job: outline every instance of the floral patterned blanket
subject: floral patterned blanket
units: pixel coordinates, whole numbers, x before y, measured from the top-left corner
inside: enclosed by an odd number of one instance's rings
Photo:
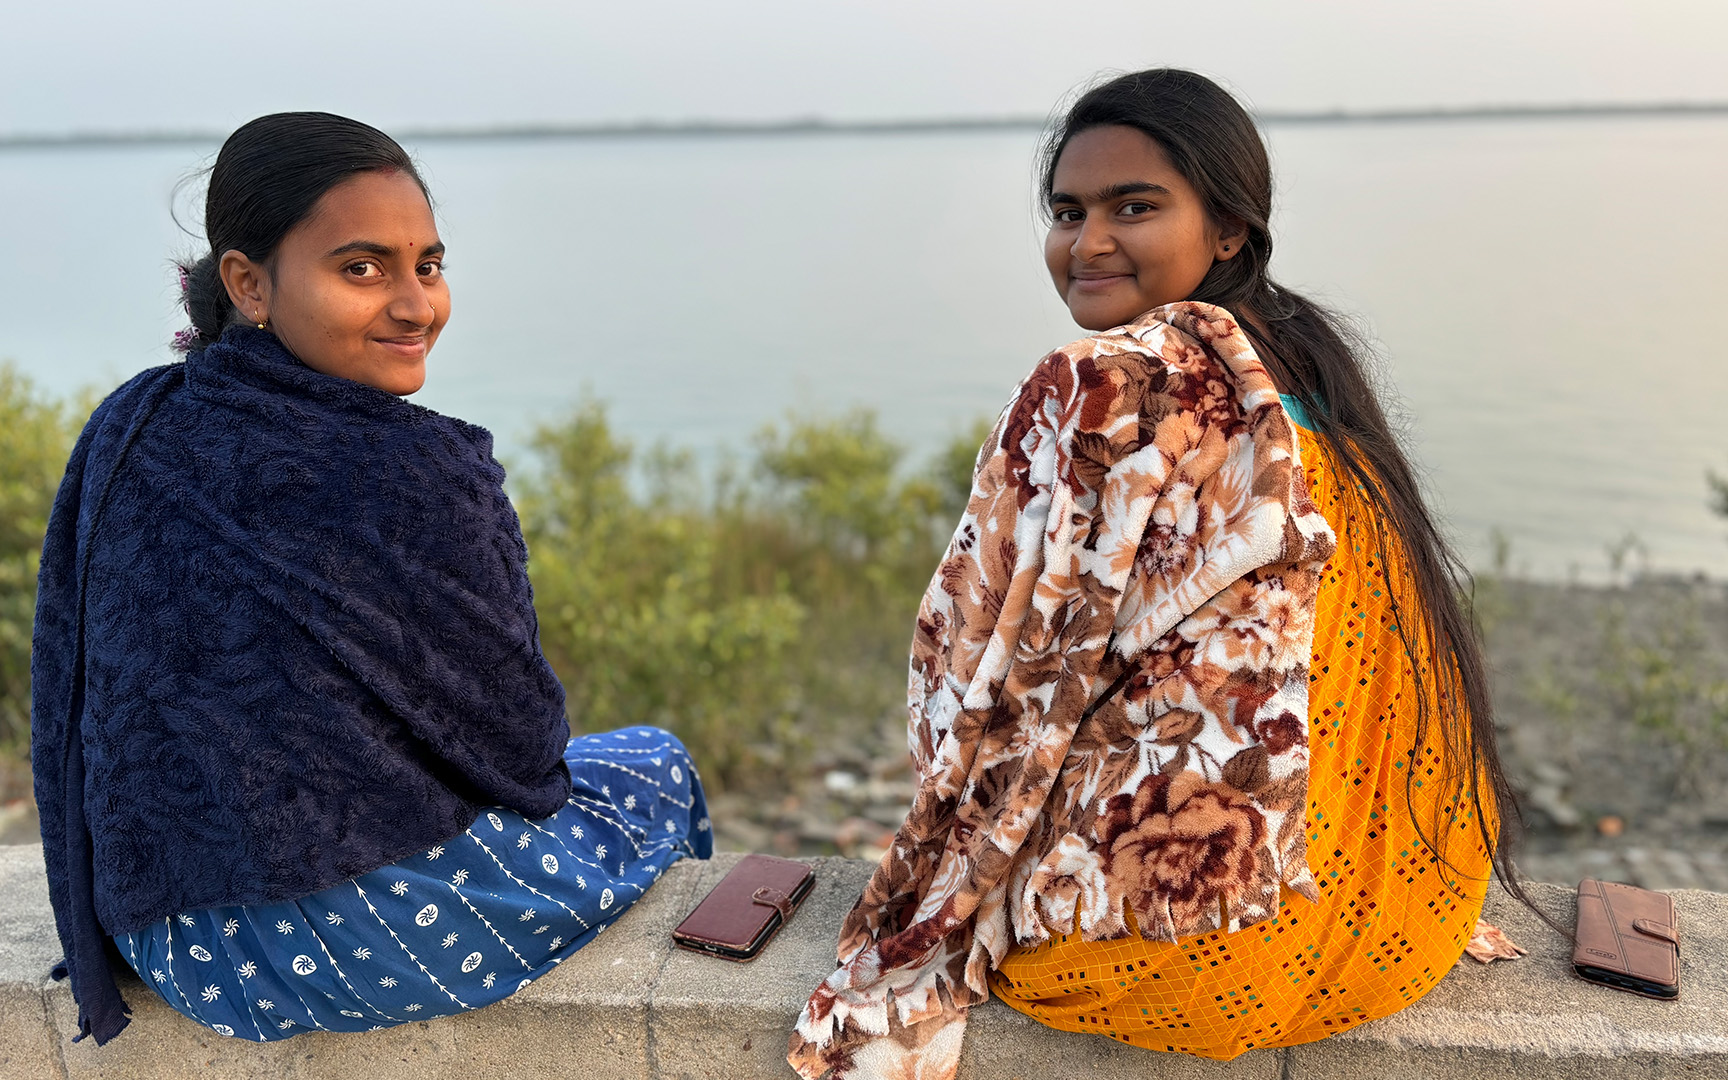
[[[922,776],[912,809],[840,934],[837,970],[816,989],[799,1018],[787,1058],[803,1076],[951,1078],[956,1070],[967,1008],[988,998],[987,976],[1015,941],[1033,943],[1076,926],[1090,940],[1141,934],[1156,941],[1256,923],[1276,911],[1280,885],[1315,900],[1305,849],[1307,689],[1319,571],[1335,546],[1332,531],[1307,496],[1295,435],[1271,380],[1231,315],[1216,306],[1180,302],[1048,355],[1016,391],[981,453],[968,506],[919,610],[911,660],[909,741]]]

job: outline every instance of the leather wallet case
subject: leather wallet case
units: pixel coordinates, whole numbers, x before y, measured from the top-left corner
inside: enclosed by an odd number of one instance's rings
[[[755,958],[814,885],[814,869],[807,863],[752,853],[742,858],[672,933],[676,945],[740,962]]]
[[[1679,930],[1672,898],[1666,894],[1612,882],[1585,879],[1579,883],[1574,970],[1581,978],[1657,999],[1673,999],[1679,996]]]

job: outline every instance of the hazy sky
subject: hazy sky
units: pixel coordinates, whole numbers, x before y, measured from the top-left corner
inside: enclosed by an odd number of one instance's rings
[[[1101,70],[1169,64],[1193,67],[1222,78],[1259,108],[1277,110],[1590,101],[1728,101],[1728,3],[1723,0],[1217,0],[1084,0],[1050,3],[919,0],[662,0],[369,3],[317,0],[256,4],[187,0],[163,3],[0,0],[0,133],[231,127],[255,114],[322,107],[385,126],[638,120],[908,117],[1046,113],[1063,93]]]

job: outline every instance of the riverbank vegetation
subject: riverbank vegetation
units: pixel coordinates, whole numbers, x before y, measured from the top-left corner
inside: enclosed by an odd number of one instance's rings
[[[532,441],[534,463],[513,486],[529,548],[543,647],[568,690],[572,723],[581,731],[652,722],[683,736],[713,786],[724,788],[781,775],[805,758],[814,739],[846,739],[851,724],[869,725],[904,706],[906,647],[919,598],[965,500],[982,426],[963,435],[932,461],[913,467],[867,411],[820,419],[793,419],[760,431],[747,456],[704,473],[686,452],[657,447],[640,453],[611,429],[602,406],[589,402],[564,423],[539,429]]]
[[[25,778],[29,730],[29,659],[37,570],[49,512],[64,466],[84,415],[65,403],[46,397],[10,366],[0,362],[0,801]]]
[[[840,765],[864,775],[871,761],[903,760],[905,655],[917,602],[966,497],[983,421],[925,461],[911,460],[867,412],[789,419],[764,429],[735,458],[702,466],[676,447],[635,447],[613,429],[601,404],[587,401],[564,420],[537,430],[509,482],[529,546],[543,647],[567,687],[572,727],[581,732],[651,722],[685,738],[715,792],[785,792]],[[1513,757],[1552,759],[1563,745],[1607,747],[1632,732],[1657,756],[1638,767],[1662,772],[1657,786],[1698,798],[1710,781],[1708,764],[1728,751],[1728,625],[1720,587],[1637,577],[1612,553],[1617,582],[1610,589],[1533,584],[1510,572],[1509,548],[1500,543],[1496,560],[1477,580],[1476,608],[1483,622]],[[55,401],[0,365],[0,801],[27,796],[29,641],[40,544],[58,478],[89,403]],[[1728,487],[1717,481],[1716,506],[1728,517]]]

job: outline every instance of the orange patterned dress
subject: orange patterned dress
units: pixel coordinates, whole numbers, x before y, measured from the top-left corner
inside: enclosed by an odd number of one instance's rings
[[[1426,750],[1413,766],[1420,772],[1406,794],[1414,727],[1414,673],[1388,609],[1386,565],[1374,549],[1369,509],[1323,451],[1303,453],[1310,494],[1340,539],[1320,584],[1310,679],[1308,857],[1321,895],[1317,905],[1285,891],[1276,917],[1233,933],[1213,932],[1168,943],[1139,937],[1089,942],[1076,933],[1012,949],[990,981],[994,993],[1012,1007],[1056,1029],[1097,1034],[1142,1047],[1228,1060],[1249,1049],[1306,1043],[1402,1009],[1432,988],[1464,952],[1485,896],[1490,860],[1471,808],[1453,806],[1453,792],[1440,790],[1438,757]],[[1444,864],[1421,838],[1447,828]],[[1404,567],[1397,562],[1392,580],[1409,596]],[[1309,451],[1324,445],[1308,429],[1298,429]]]

